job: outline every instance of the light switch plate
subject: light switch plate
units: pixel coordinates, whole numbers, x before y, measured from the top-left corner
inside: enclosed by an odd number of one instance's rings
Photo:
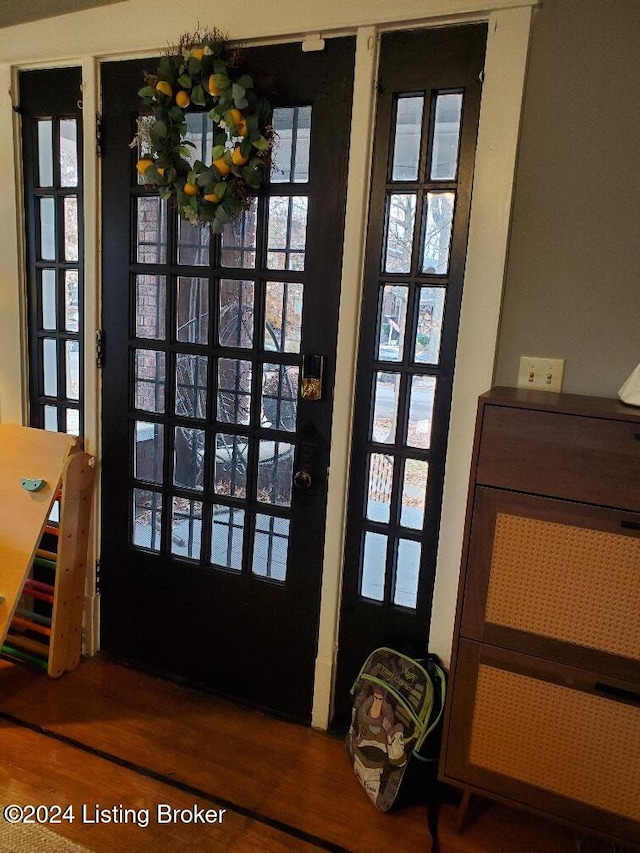
[[[521,356],[517,384],[518,388],[559,392],[562,388],[565,360],[558,358],[535,357],[529,356]]]

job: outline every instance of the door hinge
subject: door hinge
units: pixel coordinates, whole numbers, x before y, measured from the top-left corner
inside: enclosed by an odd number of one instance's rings
[[[101,587],[101,563],[98,559],[95,564],[95,593],[100,595]]]
[[[101,330],[97,330],[95,335],[96,339],[96,365],[98,369],[103,369],[105,362],[105,356],[104,345],[105,341],[104,336],[104,332]]]
[[[101,158],[103,153],[102,144],[102,118],[100,114],[96,113],[96,157]]]

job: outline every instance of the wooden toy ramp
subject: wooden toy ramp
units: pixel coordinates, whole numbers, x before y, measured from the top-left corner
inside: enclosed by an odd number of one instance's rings
[[[0,644],[4,655],[38,664],[55,678],[78,665],[81,652],[82,624],[91,506],[95,473],[93,457],[81,451],[79,439],[70,435],[8,424],[0,424]],[[56,502],[59,506],[57,521],[50,521]]]

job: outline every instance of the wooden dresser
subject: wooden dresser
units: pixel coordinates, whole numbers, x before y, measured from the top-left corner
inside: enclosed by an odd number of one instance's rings
[[[443,780],[464,790],[463,806],[472,792],[545,814],[585,830],[640,846],[640,412],[610,399],[496,388],[481,397],[479,403],[440,774]]]

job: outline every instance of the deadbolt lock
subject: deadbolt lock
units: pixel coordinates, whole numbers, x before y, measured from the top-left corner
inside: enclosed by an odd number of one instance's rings
[[[324,356],[319,355],[308,354],[303,356],[302,367],[300,393],[301,397],[307,401],[317,401],[321,399],[323,391]]]

